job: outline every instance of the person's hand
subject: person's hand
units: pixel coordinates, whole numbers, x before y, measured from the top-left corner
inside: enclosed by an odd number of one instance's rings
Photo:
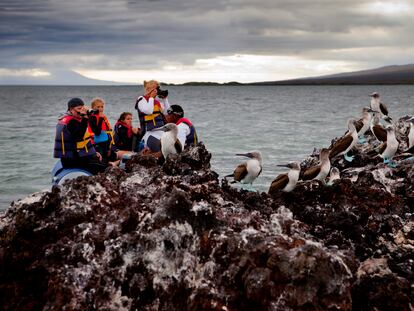
[[[134,134],[138,134],[138,133],[140,130],[140,128],[132,128],[132,130]]]
[[[98,152],[96,152],[96,155],[100,162],[102,162],[102,155]]]
[[[151,98],[155,98],[157,95],[157,89],[152,89],[151,91],[147,93],[147,96]]]
[[[80,110],[79,109],[79,114],[83,117],[88,118],[88,110],[91,109],[87,106],[82,106]]]
[[[142,155],[147,155],[151,154],[151,150],[147,147],[145,147],[141,152]]]

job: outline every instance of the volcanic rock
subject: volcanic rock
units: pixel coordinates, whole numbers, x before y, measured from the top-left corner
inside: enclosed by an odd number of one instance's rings
[[[358,146],[355,162],[348,164],[337,158],[333,164],[340,168],[342,178],[327,186],[315,181],[300,182],[294,191],[273,196],[233,188],[224,180],[220,182],[216,173],[210,169],[210,154],[202,143],[175,156],[169,156],[162,166],[149,156],[134,156],[126,166],[126,172],[114,167],[94,177],[79,177],[49,191],[37,193],[13,203],[0,217],[0,304],[3,310],[379,310],[410,310],[413,306],[414,257],[413,186],[413,164],[401,162],[395,170],[364,156],[365,149],[374,144],[370,140],[365,146]],[[315,155],[303,161],[302,166],[310,165]]]

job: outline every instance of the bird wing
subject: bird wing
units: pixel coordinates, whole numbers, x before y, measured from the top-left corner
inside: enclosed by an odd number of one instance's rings
[[[382,143],[379,147],[379,154],[382,154],[385,150],[387,146],[387,142]]]
[[[403,152],[405,153],[414,153],[414,146],[413,146],[408,149]]]
[[[378,151],[379,154],[382,154],[385,150],[386,148],[387,150],[387,142],[385,142],[380,145],[382,146],[379,146]]]
[[[174,146],[177,151],[177,153],[181,153],[183,148],[182,147],[182,146],[179,140],[177,139],[175,142]]]
[[[269,194],[273,193],[284,188],[285,188],[289,181],[288,175],[289,174],[285,173],[277,176],[272,182],[269,189]]]
[[[360,119],[356,121],[355,120],[354,124],[357,132],[359,132],[363,126],[363,119]]]
[[[311,180],[315,178],[318,174],[320,171],[320,165],[316,165],[316,166],[311,167],[305,170],[302,177],[303,180]]]
[[[381,101],[380,106],[380,110],[384,115],[388,116],[388,110],[386,106]]]
[[[234,180],[239,182],[245,178],[248,172],[247,171],[247,167],[246,163],[241,163],[243,164],[239,164],[235,169],[233,173],[234,175]]]
[[[387,133],[386,131],[381,125],[377,124],[375,125],[374,125],[372,129],[374,133],[373,133],[378,140],[382,142],[388,141],[387,140]]]
[[[351,135],[347,135],[337,140],[339,141],[336,141],[330,150],[329,158],[331,159],[333,158],[340,153],[346,150],[347,148],[351,143],[353,139]]]

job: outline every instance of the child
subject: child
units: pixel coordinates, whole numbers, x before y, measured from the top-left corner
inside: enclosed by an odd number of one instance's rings
[[[128,112],[123,112],[120,116],[114,128],[114,134],[115,146],[121,151],[133,151],[134,138],[137,141],[140,130],[139,128],[132,128],[132,113]]]
[[[103,162],[107,163],[107,162],[116,160],[116,153],[112,152],[113,140],[113,134],[110,123],[104,113],[105,102],[100,98],[94,98],[91,103],[91,108],[98,111],[98,113],[92,112],[89,118],[89,126],[88,131],[94,134],[94,144],[95,148],[102,156]]]

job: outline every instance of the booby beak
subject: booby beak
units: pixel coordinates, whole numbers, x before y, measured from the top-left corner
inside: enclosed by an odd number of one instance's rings
[[[289,164],[279,164],[275,166],[282,167],[292,168],[291,163],[287,163]]]
[[[167,129],[165,125],[164,126],[157,128],[151,130],[153,131],[166,131]]]
[[[372,109],[369,107],[367,107],[367,111],[371,113],[379,113],[379,111],[376,111]]]
[[[238,156],[242,156],[246,157],[253,158],[253,155],[250,153],[247,153],[243,154],[235,154]]]

